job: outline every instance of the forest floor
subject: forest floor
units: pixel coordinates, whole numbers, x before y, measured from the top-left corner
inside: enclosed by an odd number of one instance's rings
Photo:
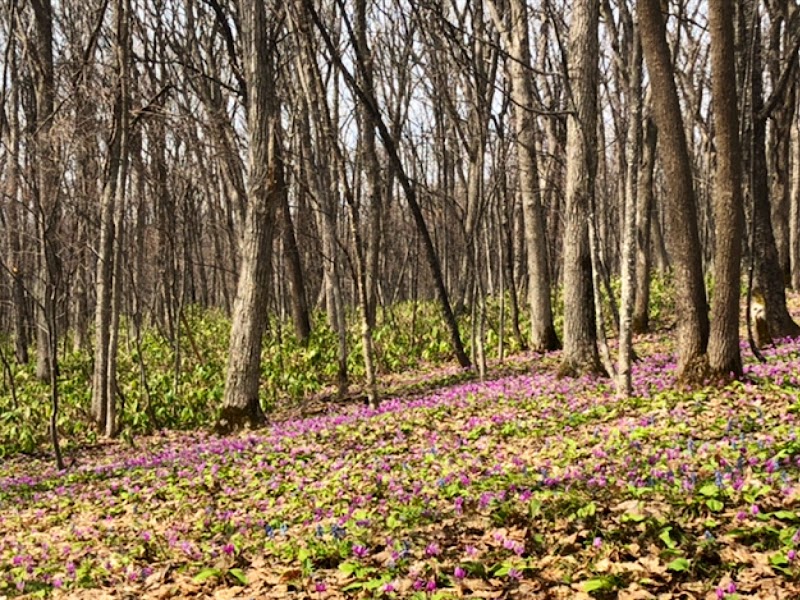
[[[0,597],[105,598],[408,598],[431,599],[460,598],[800,598],[800,401],[800,340],[787,340],[766,351],[766,365],[747,360],[746,381],[686,391],[676,387],[668,337],[652,335],[638,338],[633,398],[617,399],[609,379],[557,379],[558,354],[512,358],[502,374],[425,391],[425,381],[462,377],[456,368],[420,374],[390,384],[406,391],[374,410],[357,403],[312,404],[273,415],[268,428],[223,439],[203,432],[173,433],[98,445],[75,453],[76,464],[63,474],[53,470],[50,459],[19,457],[0,463]]]

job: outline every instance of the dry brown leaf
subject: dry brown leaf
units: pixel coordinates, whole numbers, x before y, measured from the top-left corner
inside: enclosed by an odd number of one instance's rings
[[[647,590],[642,588],[637,583],[633,583],[625,589],[619,591],[618,596],[618,600],[649,600],[654,599],[657,597]]]

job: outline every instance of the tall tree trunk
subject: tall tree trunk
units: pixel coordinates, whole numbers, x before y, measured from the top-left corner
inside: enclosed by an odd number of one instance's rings
[[[110,147],[109,165],[101,203],[101,225],[96,288],[97,302],[95,312],[95,357],[92,396],[92,412],[97,428],[110,438],[116,434],[116,362],[121,304],[122,252],[122,230],[125,213],[124,206],[127,177],[127,169],[129,138],[129,29],[130,7],[129,0],[118,0],[115,4],[116,40],[115,50],[117,86],[114,111],[114,127]]]
[[[298,247],[287,194],[284,189],[280,199],[280,216],[282,235],[289,275],[291,300],[290,298],[292,316],[295,330],[295,334],[302,345],[306,345],[311,333],[311,325],[305,287],[305,281],[299,248]]]
[[[279,134],[280,112],[275,93],[276,80],[272,65],[274,49],[268,37],[268,24],[265,2],[258,0],[241,0],[241,9],[244,67],[248,90],[247,106],[248,152],[247,212],[241,242],[241,268],[237,289],[230,340],[223,404],[217,429],[228,431],[259,424],[262,414],[259,399],[259,388],[262,338],[266,327],[267,315],[264,309],[267,303],[275,209],[284,191],[284,179]]]
[[[382,205],[380,175],[380,167],[376,145],[375,126],[373,117],[362,104],[357,104],[358,117],[360,161],[364,169],[367,223],[366,236],[361,235],[366,243],[364,271],[367,303],[364,308],[370,331],[375,325],[379,258],[381,235],[381,215]],[[361,85],[368,94],[374,96],[375,92],[374,86],[373,59],[367,40],[367,0],[357,0],[355,8],[355,36],[359,51],[364,58],[359,79]]]
[[[12,280],[12,321],[15,359],[18,365],[27,364],[29,358],[25,303],[25,281],[21,239],[22,234],[19,213],[20,192],[19,179],[20,133],[19,112],[20,108],[19,85],[13,84],[11,91],[11,100],[8,112],[8,149],[10,153],[7,162],[7,172],[5,184],[6,200],[6,248]],[[12,81],[17,80],[17,71],[16,52],[10,52],[10,72]]]
[[[654,244],[651,234],[652,230],[652,220],[655,209],[654,183],[653,179],[657,138],[657,130],[652,119],[649,115],[644,121],[643,126],[642,155],[639,164],[638,187],[636,263],[636,291],[632,325],[634,333],[643,333],[649,330],[649,308],[652,258],[651,248]]]
[[[677,90],[673,76],[674,70],[666,37],[666,27],[658,0],[638,0],[640,30],[644,54],[651,81],[654,118],[659,129],[659,156],[665,173],[667,186],[666,213],[670,226],[667,232],[673,258],[678,320],[678,375],[681,380],[692,381],[705,376],[706,357],[709,329],[707,298],[703,278],[692,173]]]
[[[709,26],[711,34],[712,88],[717,154],[717,166],[714,191],[715,235],[715,252],[714,267],[715,289],[712,301],[712,314],[708,356],[711,372],[718,377],[742,376],[742,364],[739,346],[739,317],[741,242],[743,231],[742,158],[739,135],[738,95],[736,89],[733,16],[735,7],[727,0],[709,0]]]
[[[35,215],[38,229],[37,260],[38,275],[34,281],[36,308],[37,347],[36,374],[38,379],[46,382],[50,380],[48,347],[49,337],[46,305],[51,297],[47,288],[48,270],[46,244],[56,244],[58,213],[58,179],[55,148],[52,132],[54,113],[55,84],[53,54],[53,13],[51,0],[31,0],[35,23],[35,87],[36,121],[33,126],[35,151],[33,164],[35,175],[34,189],[35,203]],[[43,238],[45,234],[53,236],[49,241]]]
[[[751,54],[750,81],[751,112],[749,122],[751,139],[749,144],[750,154],[748,162],[751,170],[751,192],[753,200],[753,213],[751,217],[755,221],[753,247],[754,259],[754,283],[761,291],[764,297],[767,322],[772,338],[800,335],[800,326],[794,322],[786,307],[785,282],[779,259],[772,223],[769,196],[768,171],[766,155],[766,133],[767,117],[764,113],[764,101],[760,23],[756,0],[746,0],[745,5],[746,39],[745,46]]]
[[[568,78],[571,91],[571,110],[567,120],[566,222],[564,240],[564,351],[560,374],[575,375],[586,372],[602,373],[596,342],[596,325],[593,294],[591,252],[589,247],[588,224],[594,209],[595,180],[597,169],[596,139],[597,127],[598,45],[599,3],[593,0],[579,0],[573,4],[568,46]]]
[[[628,118],[626,148],[627,172],[625,190],[622,258],[621,295],[617,392],[620,397],[630,396],[632,389],[631,365],[633,352],[632,343],[632,325],[634,304],[636,292],[636,228],[639,161],[642,143],[642,49],[637,26],[633,24],[629,69],[628,102]]]
[[[781,76],[785,69],[796,71],[782,91],[782,97],[775,107],[769,120],[770,129],[768,143],[771,215],[776,243],[776,248],[780,267],[786,285],[790,282],[790,234],[789,227],[790,205],[790,165],[792,124],[795,118],[796,104],[797,52],[792,53],[792,28],[787,20],[789,7],[793,6],[792,10],[797,10],[794,2],[777,2],[766,4],[770,14],[767,67],[773,87],[778,87]]]
[[[514,106],[514,118],[519,185],[523,213],[528,273],[528,296],[531,326],[529,348],[540,352],[557,349],[560,344],[554,328],[551,301],[551,285],[547,257],[547,238],[539,187],[539,171],[537,162],[535,136],[536,132],[534,115],[531,111],[534,99],[530,75],[531,61],[526,0],[510,0],[510,31],[506,36],[506,43],[509,48],[510,59],[508,67],[511,84],[511,95]],[[495,6],[493,13],[497,28],[502,31],[509,31],[503,24]]]
[[[790,260],[792,289],[796,292],[800,291],[800,130],[795,122],[792,126],[791,140],[792,154],[792,171],[790,205]]]

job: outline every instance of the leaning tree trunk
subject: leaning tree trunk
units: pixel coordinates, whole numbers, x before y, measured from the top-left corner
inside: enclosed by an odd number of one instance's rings
[[[695,195],[691,167],[676,84],[673,76],[674,70],[669,47],[666,40],[666,27],[658,0],[638,0],[640,28],[644,54],[651,81],[653,113],[659,132],[659,155],[665,174],[667,191],[666,214],[671,225],[668,229],[669,243],[673,258],[677,312],[680,316],[678,323],[678,375],[681,380],[692,381],[705,376],[706,354],[709,332],[708,309],[702,270]]]
[[[584,372],[603,373],[599,359],[596,341],[596,329],[592,277],[592,268],[588,230],[589,218],[593,211],[597,162],[596,144],[597,130],[598,39],[599,3],[593,0],[580,0],[574,3],[569,35],[568,56],[568,77],[571,88],[572,109],[567,119],[566,222],[564,240],[564,351],[560,372],[564,375],[577,375]]]
[[[717,153],[717,167],[714,191],[715,235],[715,255],[714,266],[715,288],[712,304],[712,315],[708,359],[712,374],[723,377],[739,377],[743,373],[739,342],[740,267],[743,229],[742,158],[739,135],[739,119],[737,103],[733,21],[734,7],[728,0],[709,0],[709,25],[711,33],[712,93]]]
[[[436,294],[450,338],[453,352],[461,367],[470,367],[471,363],[464,349],[458,325],[445,284],[441,264],[425,217],[418,200],[416,183],[410,177],[399,154],[397,140],[387,126],[379,109],[376,97],[360,86],[355,77],[346,65],[311,0],[298,0],[298,4],[308,13],[320,34],[325,45],[337,67],[358,100],[370,114],[386,152],[389,163],[395,172],[406,199],[423,246],[424,256],[428,265]],[[364,56],[356,52],[356,68],[360,71],[363,67]],[[348,24],[349,34],[353,33]]]
[[[276,80],[271,66],[273,50],[268,39],[266,6],[262,0],[242,0],[241,5],[243,50],[245,74],[248,86],[247,111],[249,144],[248,155],[247,209],[241,243],[241,264],[233,315],[223,404],[217,428],[225,433],[247,426],[257,426],[262,418],[259,395],[262,336],[266,327],[267,315],[264,309],[267,303],[275,209],[283,192],[284,182],[279,136],[280,113],[275,94]]]

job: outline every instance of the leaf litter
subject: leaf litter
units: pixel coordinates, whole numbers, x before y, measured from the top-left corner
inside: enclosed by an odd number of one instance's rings
[[[485,383],[470,381],[413,397],[387,399],[379,409],[338,405],[312,416],[277,420],[266,429],[224,439],[208,434],[167,432],[137,441],[135,449],[109,443],[86,451],[73,471],[58,473],[42,460],[13,459],[0,466],[0,596],[71,598],[612,598],[790,598],[800,596],[798,573],[800,451],[797,388],[800,383],[800,340],[786,340],[769,352],[766,365],[748,364],[746,381],[689,391],[675,387],[673,359],[663,353],[664,341],[652,336],[640,344],[642,359],[634,368],[634,398],[619,400],[606,379],[557,379],[553,369],[508,375]]]

